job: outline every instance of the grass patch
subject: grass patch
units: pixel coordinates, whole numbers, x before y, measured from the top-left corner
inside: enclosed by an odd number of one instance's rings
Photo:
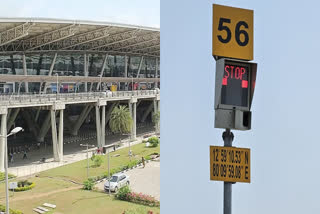
[[[65,178],[76,181],[82,184],[87,178],[87,160],[83,160],[75,163],[70,164],[56,168],[45,171],[39,174],[40,177],[47,176]],[[124,165],[128,164],[129,160],[128,152],[130,148],[124,148],[110,153],[110,169],[117,168]],[[146,148],[144,144],[141,143],[130,147],[132,151],[135,156],[130,158],[133,160],[141,160],[141,156],[146,156],[156,152],[160,154],[160,147],[150,148]],[[103,163],[101,166],[93,168],[89,167],[89,177],[98,176],[103,175],[107,171],[108,163],[107,155],[102,155]],[[111,157],[115,154],[119,154],[119,157]],[[90,164],[94,164],[93,163],[89,158]]]
[[[156,207],[148,207],[123,201],[116,200],[113,196],[110,196],[104,193],[95,192],[91,191],[79,190],[74,190],[66,192],[51,195],[45,198],[37,199],[33,199],[31,196],[27,204],[26,201],[16,201],[10,202],[10,205],[13,209],[18,208],[23,211],[24,214],[33,214],[32,208],[39,206],[46,202],[48,202],[57,205],[57,206],[53,213],[66,213],[70,214],[89,213],[117,213],[122,214],[125,210],[136,209],[145,209],[153,211],[153,213],[160,213],[160,209]]]
[[[5,180],[5,173],[4,172],[0,172],[0,182]],[[8,179],[15,178],[16,176],[9,173],[8,175]]]
[[[48,178],[44,178],[34,177],[27,180],[31,181],[29,182],[33,182],[36,184],[35,187],[30,190],[23,192],[10,192],[10,200],[19,197],[24,197],[24,196],[32,198],[34,196],[44,193],[46,193],[57,190],[76,186],[78,186],[70,182],[56,179]],[[5,202],[5,184],[3,183],[1,184],[0,185],[0,202]],[[19,181],[16,178],[15,181]],[[15,195],[12,197],[13,193]]]

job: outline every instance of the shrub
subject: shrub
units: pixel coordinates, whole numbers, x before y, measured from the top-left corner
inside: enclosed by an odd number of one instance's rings
[[[17,192],[29,190],[35,187],[35,183],[33,182],[28,182],[28,181],[24,183],[23,186],[19,186],[19,181],[18,184],[18,188],[14,189],[15,192]]]
[[[9,213],[12,214],[23,214],[21,211],[17,210],[8,209],[10,210]],[[0,205],[0,212],[5,212],[5,206],[4,205]]]
[[[148,140],[148,141],[151,145],[153,147],[157,147],[160,142],[160,141],[158,137],[150,137]]]
[[[151,211],[146,211],[148,210],[144,207],[138,207],[140,208],[130,209],[125,211],[121,214],[153,214],[153,212]]]
[[[126,186],[121,187],[116,194],[115,197],[120,200],[128,200],[127,196],[130,192],[131,194],[131,191],[129,187],[129,186],[126,185]]]
[[[96,167],[100,167],[103,162],[103,158],[99,155],[95,155],[93,159],[94,165],[92,166]]]
[[[140,204],[151,206],[160,206],[160,202],[155,199],[154,197],[140,193],[137,193],[131,192],[127,194],[127,199],[128,201]]]
[[[0,181],[6,180],[5,179],[5,173],[1,172],[0,173]],[[15,178],[16,176],[9,173],[8,175],[8,179]]]
[[[94,186],[95,183],[94,182],[92,178],[87,179],[86,181],[84,181],[83,185],[85,186],[83,188],[86,190],[92,190]]]

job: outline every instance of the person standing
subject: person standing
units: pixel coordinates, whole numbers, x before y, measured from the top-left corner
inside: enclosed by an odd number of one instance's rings
[[[145,168],[145,160],[143,156],[142,159],[143,168]]]
[[[27,151],[25,150],[24,152],[23,159],[27,159]]]
[[[10,159],[11,164],[13,161],[13,155],[11,151],[9,155]]]

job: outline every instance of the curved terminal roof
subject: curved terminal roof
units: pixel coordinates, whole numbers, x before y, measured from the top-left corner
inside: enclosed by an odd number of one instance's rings
[[[26,53],[53,52],[68,52],[107,53],[113,55],[131,55],[155,57],[160,57],[160,29],[140,26],[107,22],[101,22],[74,20],[51,19],[37,18],[0,18],[0,54]]]

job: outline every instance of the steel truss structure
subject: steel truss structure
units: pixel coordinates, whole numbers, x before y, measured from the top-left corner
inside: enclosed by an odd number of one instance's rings
[[[36,19],[14,18],[0,18],[0,54],[4,55],[13,54],[22,54],[45,52],[73,52],[96,53],[104,53],[112,55],[119,55],[156,57],[160,57],[160,29],[140,26],[102,22],[76,21],[53,19]]]

